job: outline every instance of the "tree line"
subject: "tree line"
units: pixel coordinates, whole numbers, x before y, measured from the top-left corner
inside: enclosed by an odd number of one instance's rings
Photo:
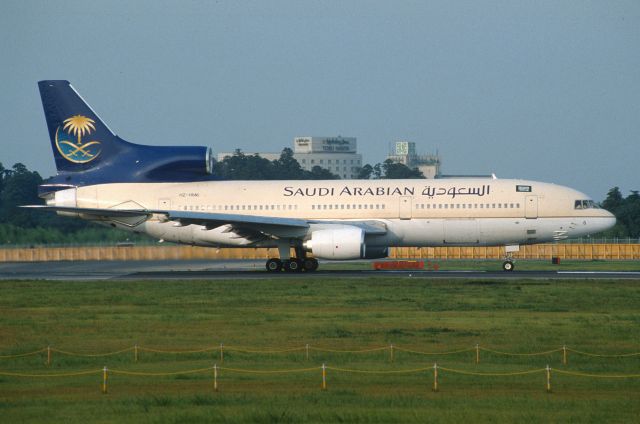
[[[17,206],[32,204],[43,204],[43,200],[37,197],[37,187],[44,182],[38,172],[28,170],[25,165],[18,163],[8,170],[0,163],[0,245],[11,245],[69,243],[73,244],[82,243],[135,241],[148,240],[143,236],[138,236],[128,232],[100,227],[79,219],[64,217],[51,213],[22,209]],[[225,180],[321,180],[340,179],[326,169],[316,166],[310,171],[304,170],[293,156],[292,149],[285,148],[279,158],[271,161],[256,155],[245,155],[238,149],[233,155],[215,163],[213,172],[216,177]],[[619,188],[615,187],[608,191],[606,199],[599,205],[617,215],[617,225],[600,237],[640,238],[640,191],[634,190],[625,198]],[[374,165],[367,164],[358,169],[358,179],[390,179],[425,178],[419,170],[388,160]]]
[[[624,197],[620,191],[619,187],[615,187],[610,189],[605,200],[601,203],[601,207],[611,212],[615,215],[617,220],[616,224],[613,228],[602,234],[607,237],[632,238],[640,238],[640,194],[638,190],[632,190],[628,196]]]
[[[294,156],[292,149],[286,147],[281,153],[279,158],[271,161],[256,154],[246,156],[241,150],[237,149],[232,156],[228,156],[214,165],[213,174],[225,180],[325,180],[340,179],[339,176],[320,166],[314,166],[311,171],[304,170]],[[367,164],[358,169],[357,179],[398,179],[425,178],[421,171],[416,168],[412,169],[403,164],[395,163],[388,159],[387,161],[373,165]]]

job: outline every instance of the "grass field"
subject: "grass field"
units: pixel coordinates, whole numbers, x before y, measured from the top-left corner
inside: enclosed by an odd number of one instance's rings
[[[568,365],[563,365],[561,352],[537,356],[508,356],[482,351],[480,364],[475,364],[475,351],[429,356],[395,350],[393,363],[388,350],[360,353],[319,352],[313,347],[352,350],[391,345],[413,350],[441,352],[480,346],[500,351],[525,353],[552,350],[566,345],[577,350],[602,354],[640,352],[640,281],[547,281],[435,280],[411,278],[344,279],[329,281],[301,275],[299,279],[166,282],[101,281],[97,282],[0,282],[0,355],[33,351],[49,345],[57,349],[82,353],[112,352],[137,345],[178,351],[227,345],[222,364],[217,350],[186,354],[141,352],[137,364],[131,351],[105,357],[68,356],[55,352],[51,366],[46,365],[46,354],[0,360],[0,371],[33,374],[61,373],[102,368],[140,372],[171,372],[221,366],[218,392],[213,392],[213,372],[168,376],[110,375],[108,395],[100,394],[101,374],[59,378],[24,378],[0,375],[0,422],[148,422],[152,423],[237,422],[636,422],[640,412],[640,379],[597,379],[552,373],[552,393],[546,393],[544,372],[521,376],[479,376],[440,371],[438,393],[432,391],[433,373],[429,370],[405,374],[365,374],[328,370],[327,391],[320,391],[322,362],[334,368],[380,371],[393,371],[431,367],[436,360],[441,367],[480,373],[507,372],[545,368],[600,374],[640,374],[640,357],[612,358],[589,357],[570,352]],[[303,350],[289,353],[243,353],[232,349],[258,350],[302,347],[309,343],[312,347],[308,361]],[[227,368],[253,370],[315,369],[295,374],[254,374],[231,371]]]

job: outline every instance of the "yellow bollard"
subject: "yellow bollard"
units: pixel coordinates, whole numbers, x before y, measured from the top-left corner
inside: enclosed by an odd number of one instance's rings
[[[307,343],[305,347],[306,351],[306,359],[308,362],[309,358],[309,344]]]
[[[217,364],[214,364],[213,371],[214,369],[214,391],[217,392],[218,392],[218,382],[217,384],[218,371]]]
[[[433,390],[434,392],[438,392],[438,370],[437,363],[434,363],[433,370],[434,368],[434,377]]]
[[[551,391],[551,370],[549,366],[547,364],[546,369],[546,376],[547,380],[546,387],[547,392],[550,393]]]
[[[224,347],[223,343],[220,343],[220,358],[221,364],[224,360]]]
[[[50,366],[51,364],[52,354],[50,346],[48,346],[47,349],[47,366]]]
[[[107,394],[107,384],[108,374],[108,370],[106,366],[104,366],[103,371],[103,377],[102,392],[103,394]]]
[[[567,365],[567,352],[566,345],[562,347],[563,353],[563,365]]]
[[[137,343],[134,347],[134,360],[137,364],[139,358],[138,351],[138,346]]]
[[[324,363],[322,365],[322,384],[321,389],[323,390],[327,390],[326,377],[326,367]]]
[[[480,360],[479,345],[480,344],[476,344],[476,364],[479,364]]]
[[[394,348],[393,344],[390,344],[390,362],[394,362]]]

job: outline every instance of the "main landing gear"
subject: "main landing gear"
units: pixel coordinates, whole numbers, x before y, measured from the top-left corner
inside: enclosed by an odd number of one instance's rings
[[[286,272],[300,272],[304,271],[309,272],[317,271],[319,265],[317,259],[313,258],[305,258],[300,259],[298,258],[293,258],[282,260],[275,258],[269,259],[266,263],[266,270],[269,272],[279,272],[283,270]]]
[[[266,270],[269,272],[279,272],[284,270],[286,272],[315,272],[318,268],[318,260],[314,258],[308,258],[306,255],[306,251],[299,245],[294,247],[295,253],[295,257],[290,256],[290,243],[282,243],[278,245],[279,254],[282,259],[274,258],[269,259],[266,263]]]

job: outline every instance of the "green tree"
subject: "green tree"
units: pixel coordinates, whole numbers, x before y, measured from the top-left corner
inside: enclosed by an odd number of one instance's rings
[[[601,206],[605,209],[613,213],[616,217],[617,221],[615,227],[602,234],[606,237],[621,237],[640,238],[640,193],[636,190],[632,190],[630,195],[624,198],[618,187],[613,187],[608,193],[606,199],[602,202]]]
[[[394,162],[388,158],[382,165],[382,168],[385,175],[381,178],[388,179],[423,179],[425,178],[421,171],[416,168],[412,169],[403,164]]]
[[[280,158],[277,160],[273,161],[274,179],[283,180],[288,180],[305,179],[306,176],[297,160],[294,158],[292,149],[286,148],[282,150]]]
[[[364,166],[358,169],[357,178],[358,179],[371,179],[372,175],[374,171],[372,166],[369,164],[365,164]]]
[[[218,162],[214,165],[214,175],[226,180],[262,180],[273,179],[273,166],[270,161],[257,155],[245,155],[241,150],[237,149],[232,156],[225,157],[222,161]]]
[[[4,185],[5,171],[6,171],[4,167],[0,161],[0,197],[3,190]]]
[[[334,174],[328,170],[319,166],[314,166],[311,171],[307,172],[307,174],[311,180],[331,180],[340,179],[339,176]]]
[[[293,152],[290,148],[284,148],[278,160],[270,161],[258,155],[245,155],[241,150],[237,149],[232,156],[226,157],[214,165],[214,175],[224,180],[305,180],[338,179],[339,177],[324,168],[315,167],[310,171],[305,171],[294,157]]]
[[[0,194],[0,222],[15,225],[21,227],[32,227],[37,225],[38,219],[33,212],[18,208],[19,205],[38,204],[42,204],[42,200],[37,195],[38,189],[38,185],[42,183],[42,179],[37,172],[30,172],[22,163],[16,163],[10,172],[4,171],[3,188]]]
[[[602,207],[607,210],[613,212],[623,205],[624,199],[620,190],[617,186],[611,189],[610,189],[605,200],[602,203]]]
[[[425,178],[421,171],[416,168],[412,169],[403,164],[396,163],[389,159],[382,163],[383,164],[378,163],[373,166],[367,164],[358,170],[357,179],[414,179]]]

